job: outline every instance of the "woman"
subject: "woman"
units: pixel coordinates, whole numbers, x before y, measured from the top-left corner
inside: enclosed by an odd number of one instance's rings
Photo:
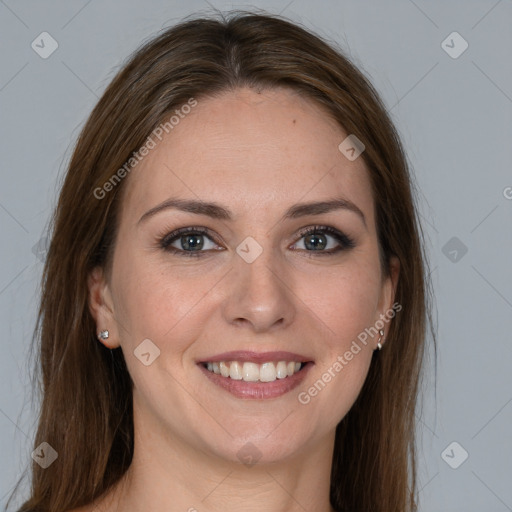
[[[34,449],[32,493],[20,511],[208,510],[415,511],[417,507],[414,419],[430,300],[422,238],[405,156],[396,132],[371,84],[341,53],[301,27],[274,16],[238,12],[225,19],[192,19],[172,28],[145,44],[116,76],[93,111],[77,143],[58,202],[44,275],[38,328],[43,390],[41,414]]]

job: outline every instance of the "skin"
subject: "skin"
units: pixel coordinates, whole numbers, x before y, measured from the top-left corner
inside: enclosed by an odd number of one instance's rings
[[[372,326],[393,304],[399,269],[395,259],[388,279],[381,272],[370,182],[362,157],[350,162],[337,148],[348,135],[314,103],[287,89],[257,91],[245,88],[202,100],[158,145],[129,176],[122,204],[111,274],[96,268],[89,278],[90,308],[99,330],[108,329],[111,337],[103,343],[110,348],[121,346],[134,384],[135,455],[129,470],[116,488],[85,510],[282,511],[333,511],[329,503],[329,482],[336,425],[351,408],[364,383],[377,341],[375,336],[306,406],[298,402],[298,392],[308,390],[366,328]],[[307,356],[314,363],[301,386],[280,397],[263,400],[243,400],[212,384],[197,366],[197,360],[232,350],[274,351],[286,350]],[[207,227],[216,239],[203,238],[205,255],[196,259],[167,252],[158,244],[161,237],[180,227]],[[141,215],[171,197],[215,202],[233,211],[233,220],[221,220],[168,208],[140,222]],[[284,211],[294,204],[339,198],[349,199],[364,213],[366,225],[355,212],[345,209],[281,221]],[[330,255],[318,253],[340,245],[330,234],[319,234],[327,249],[308,250],[298,230],[316,225],[328,225],[352,237],[356,246]],[[132,354],[143,339],[150,339],[160,350],[160,356],[146,367]],[[238,245],[250,235],[264,251],[250,264],[235,252]],[[256,446],[261,459],[251,467],[242,464],[236,453],[249,442]],[[178,237],[172,246],[185,250]]]

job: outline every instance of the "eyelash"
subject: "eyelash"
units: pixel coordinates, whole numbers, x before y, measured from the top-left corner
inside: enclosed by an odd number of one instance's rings
[[[184,227],[167,234],[159,239],[159,246],[166,251],[184,257],[203,257],[212,250],[202,251],[185,251],[171,246],[171,244],[183,234],[207,236],[210,240],[219,245],[208,229],[200,227]],[[299,240],[307,235],[318,234],[327,234],[332,236],[341,245],[336,248],[326,251],[318,250],[320,251],[300,249],[302,251],[308,253],[316,253],[316,255],[334,255],[342,251],[355,247],[355,242],[351,237],[338,230],[328,226],[315,225],[304,229],[299,232]],[[314,257],[314,254],[311,254],[307,257]]]

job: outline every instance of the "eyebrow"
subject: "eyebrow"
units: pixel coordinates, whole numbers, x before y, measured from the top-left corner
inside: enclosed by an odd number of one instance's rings
[[[194,214],[208,216],[215,219],[230,221],[234,217],[230,210],[216,203],[199,200],[170,198],[152,208],[142,215],[137,224],[139,224],[158,213],[164,210],[171,209],[175,209]],[[358,215],[367,228],[366,220],[363,212],[359,207],[349,200],[342,198],[337,198],[329,200],[297,204],[290,207],[284,214],[281,220],[291,219],[295,219],[307,216],[318,215],[341,209],[351,211]]]

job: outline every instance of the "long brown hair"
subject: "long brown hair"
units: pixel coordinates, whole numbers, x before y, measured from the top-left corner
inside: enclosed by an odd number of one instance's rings
[[[43,275],[40,308],[34,339],[38,346],[43,398],[34,447],[46,441],[58,452],[58,460],[47,470],[32,462],[32,493],[19,512],[61,512],[90,503],[115,485],[130,465],[133,453],[132,383],[120,348],[110,351],[96,340],[96,327],[89,310],[87,276],[98,264],[108,269],[116,234],[120,198],[129,176],[106,185],[145,143],[148,137],[161,122],[186,102],[243,86],[263,88],[288,87],[321,104],[348,134],[355,134],[366,146],[363,157],[371,180],[382,263],[386,274],[390,257],[397,256],[401,266],[395,299],[403,308],[391,322],[384,350],[374,353],[368,375],[358,399],[337,427],[333,460],[330,497],[333,508],[340,511],[411,512],[417,509],[417,462],[415,442],[415,410],[421,379],[427,327],[432,326],[430,284],[421,228],[415,203],[415,191],[399,136],[373,86],[334,44],[329,44],[307,30],[280,17],[236,11],[225,16],[188,19],[162,33],[142,46],[129,60],[107,88],[85,124],[72,155],[52,222],[52,235]]]

